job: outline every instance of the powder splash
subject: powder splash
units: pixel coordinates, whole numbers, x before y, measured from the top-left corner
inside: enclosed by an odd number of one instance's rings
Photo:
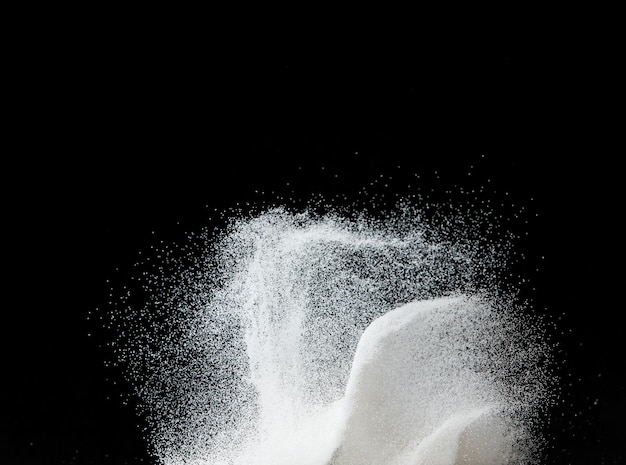
[[[531,464],[541,449],[540,419],[551,396],[550,352],[541,322],[523,305],[515,304],[511,289],[502,288],[502,274],[506,268],[508,245],[474,223],[451,217],[435,222],[413,209],[405,208],[379,219],[353,215],[297,213],[278,208],[232,222],[220,238],[208,240],[201,252],[170,277],[149,283],[150,299],[141,309],[128,310],[122,319],[119,356],[138,392],[154,453],[164,465],[392,465]]]

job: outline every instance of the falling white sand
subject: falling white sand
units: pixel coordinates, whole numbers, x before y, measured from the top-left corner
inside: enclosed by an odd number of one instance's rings
[[[453,465],[458,463],[495,464],[507,463],[513,453],[511,438],[501,417],[506,409],[506,403],[491,379],[477,368],[481,361],[473,359],[477,356],[477,323],[489,317],[489,310],[480,302],[465,298],[447,298],[411,303],[390,312],[377,319],[366,329],[358,345],[351,375],[346,391],[341,440],[333,464],[373,464],[380,463],[404,465],[429,464]]]
[[[229,232],[174,284],[140,312],[152,325],[139,325],[119,357],[128,365],[150,425],[150,441],[162,464],[295,465],[483,465],[532,463],[541,443],[536,422],[549,393],[548,348],[541,338],[541,327],[496,292],[498,277],[505,263],[500,244],[478,241],[462,230],[450,233],[429,226],[412,211],[383,222],[363,219],[349,220],[334,216],[320,218],[278,210],[234,223]]]

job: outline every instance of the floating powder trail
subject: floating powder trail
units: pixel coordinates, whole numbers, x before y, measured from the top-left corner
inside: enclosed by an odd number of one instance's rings
[[[468,228],[430,222],[410,208],[382,219],[350,218],[336,214],[319,216],[276,209],[232,223],[227,232],[170,283],[161,285],[151,301],[139,312],[148,324],[127,327],[120,358],[128,367],[147,418],[151,445],[162,464],[298,465],[430,465],[531,463],[542,443],[537,422],[550,397],[549,348],[542,338],[543,328],[499,288],[507,250],[504,242],[478,239]]]

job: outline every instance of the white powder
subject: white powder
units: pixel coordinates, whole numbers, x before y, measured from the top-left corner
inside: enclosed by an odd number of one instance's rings
[[[542,338],[542,324],[530,317],[530,310],[516,307],[501,288],[499,279],[506,268],[507,243],[480,238],[469,222],[439,221],[436,227],[410,208],[378,220],[291,213],[278,209],[234,222],[225,235],[180,275],[175,285],[159,286],[150,303],[132,317],[152,321],[127,337],[119,358],[128,365],[150,425],[149,439],[162,464],[297,465],[429,465],[531,463],[542,442],[538,420],[550,394],[549,348]]]

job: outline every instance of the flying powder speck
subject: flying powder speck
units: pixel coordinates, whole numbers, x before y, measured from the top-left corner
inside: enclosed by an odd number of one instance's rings
[[[146,280],[147,301],[119,311],[119,361],[126,366],[148,424],[147,436],[154,452],[163,465],[390,465],[531,464],[542,448],[541,421],[552,394],[551,349],[544,336],[543,323],[515,299],[515,289],[502,285],[510,244],[488,232],[477,217],[453,215],[435,217],[406,206],[384,215],[294,212],[280,207],[234,219],[218,237],[208,237],[192,258]]]

